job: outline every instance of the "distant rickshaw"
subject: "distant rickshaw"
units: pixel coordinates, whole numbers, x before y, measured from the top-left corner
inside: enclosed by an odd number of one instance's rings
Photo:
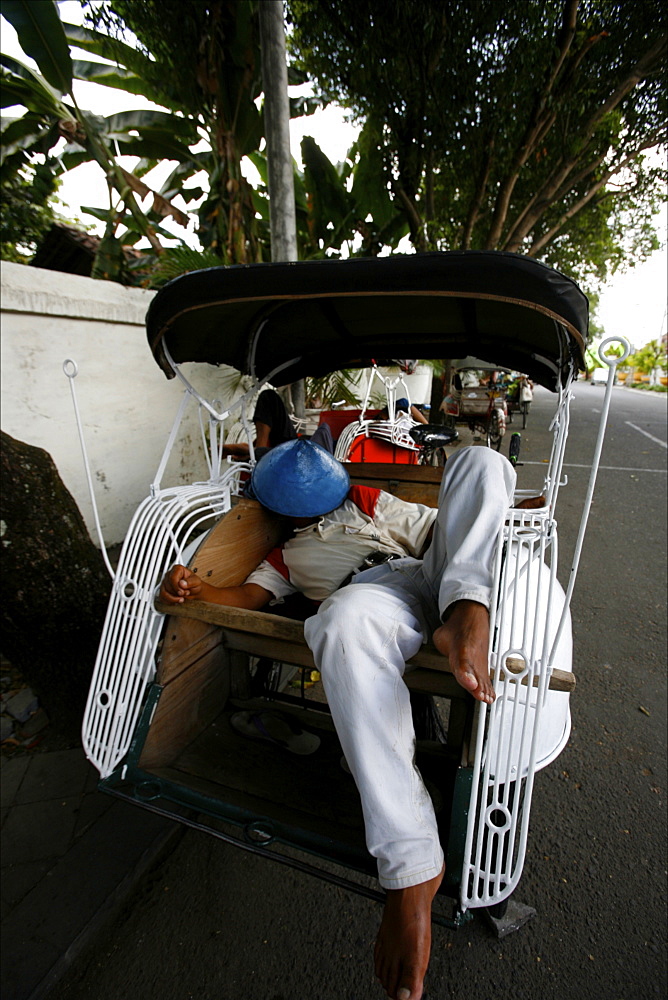
[[[498,376],[505,372],[497,366],[492,366],[479,359],[469,358],[453,363],[451,381],[440,408],[445,415],[446,425],[452,427],[456,424],[466,424],[474,434],[482,437],[488,446],[498,451],[504,437],[508,420],[508,413],[506,401],[506,390],[498,380]]]
[[[508,414],[508,423],[512,423],[514,413],[520,413],[522,420],[522,429],[525,429],[528,415],[533,397],[533,384],[527,376],[523,375],[516,375],[511,377],[510,381],[506,388],[506,402]]]

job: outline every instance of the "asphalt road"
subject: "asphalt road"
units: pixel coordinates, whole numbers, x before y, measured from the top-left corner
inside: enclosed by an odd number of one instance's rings
[[[666,814],[666,396],[614,387],[612,412],[573,604],[576,690],[571,700],[574,730],[562,755],[537,778],[527,861],[516,897],[536,908],[538,915],[519,932],[499,941],[479,917],[456,932],[436,927],[426,997],[430,1000],[511,998],[519,1000],[635,1000],[666,996]],[[54,1000],[294,1000],[381,1000],[382,994],[372,975],[371,952],[380,915],[379,905],[229,847],[204,834],[188,831],[173,854],[141,884],[124,913],[49,996]],[[587,482],[604,388],[577,384],[565,470],[569,478],[559,500],[562,579],[566,580]],[[523,438],[520,486],[541,489],[543,461],[548,457],[554,398],[538,389]]]

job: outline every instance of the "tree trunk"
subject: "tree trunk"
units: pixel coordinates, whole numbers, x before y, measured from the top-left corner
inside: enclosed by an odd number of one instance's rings
[[[270,213],[271,261],[298,261],[298,252],[293,163],[290,147],[290,115],[285,40],[283,20],[283,3],[278,0],[265,0],[258,8],[259,15],[263,86],[265,101],[264,107]],[[295,416],[302,419],[305,415],[305,389],[303,380],[291,385],[291,400]]]
[[[0,458],[3,486],[0,504],[0,542],[2,654],[18,669],[37,694],[53,724],[64,730],[78,729],[95,658],[111,584],[100,552],[93,545],[75,501],[66,489],[48,452],[0,433]]]

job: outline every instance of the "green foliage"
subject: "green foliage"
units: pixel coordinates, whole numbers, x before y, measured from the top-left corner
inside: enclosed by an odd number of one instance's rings
[[[208,191],[198,207],[198,235],[203,245],[216,253],[219,263],[241,263],[258,260],[268,255],[268,248],[260,242],[252,190],[240,171],[243,157],[258,151],[263,138],[263,118],[255,103],[262,91],[256,4],[250,0],[216,0],[207,4],[193,0],[143,0],[139,3],[114,0],[91,11],[96,24],[105,28],[105,32],[90,32],[93,51],[119,61],[141,77],[146,95],[159,104],[178,111],[194,132],[191,144],[205,137],[207,149],[195,155],[190,149],[150,147],[146,133],[142,133],[143,150],[136,150],[137,155],[174,159],[179,165],[168,181],[170,191],[179,182],[177,189],[202,169],[208,176]],[[136,38],[140,49],[130,59],[121,40],[128,28]],[[125,86],[125,77],[112,85]]]
[[[291,80],[311,74],[321,90],[316,101],[291,102],[296,113],[310,112],[317,101],[333,99],[350,107],[364,127],[342,164],[331,164],[311,138],[303,140],[304,175],[295,177],[300,255],[379,254],[409,233],[416,249],[492,248],[531,253],[590,286],[656,249],[653,215],[665,190],[665,171],[643,153],[665,139],[665,88],[661,73],[665,51],[665,17],[659,0],[589,0],[509,5],[490,0],[305,0],[289,0],[293,24]],[[189,218],[171,203],[178,193],[197,216],[200,241],[223,263],[263,260],[269,257],[268,211],[264,159],[256,0],[115,0],[89,8],[92,26],[61,25],[53,1],[24,2],[2,5],[41,72],[3,55],[2,72],[6,103],[23,103],[27,114],[3,126],[2,186],[39,155],[47,155],[63,135],[69,142],[59,161],[50,160],[56,174],[92,158],[105,170],[111,205],[92,210],[108,224],[106,245],[120,266],[120,251],[110,237],[128,246],[147,236],[155,255],[161,256],[166,235],[160,224],[169,215],[185,226]],[[103,119],[78,108],[70,90],[73,76],[148,97],[167,111],[128,112]],[[168,158],[175,166],[160,191],[152,191],[142,179],[151,167]],[[259,168],[264,180],[252,191],[240,169],[245,155]],[[141,158],[132,175],[119,168],[115,151]],[[69,44],[108,62],[71,59]],[[204,170],[209,183],[200,187],[195,177]]]
[[[46,2],[38,5],[30,0],[5,0],[2,9],[3,16],[11,22],[17,33],[19,42],[23,50],[31,55],[34,59],[47,82],[61,94],[70,93],[72,84],[72,63],[67,43],[64,36],[55,4]]]
[[[151,140],[145,125],[139,132],[141,143],[126,138],[124,151],[145,157],[170,158],[178,162],[159,193],[168,200],[180,193],[198,217],[197,234],[203,246],[216,256],[218,263],[239,263],[270,259],[270,238],[265,155],[260,151],[264,134],[263,114],[256,104],[262,92],[258,30],[257,3],[250,0],[215,0],[205,3],[194,0],[114,0],[97,8],[87,3],[97,30],[68,28],[68,39],[120,64],[117,77],[96,71],[90,63],[86,72],[100,82],[142,94],[183,116],[180,120],[196,130],[196,137],[183,137],[191,149],[169,149]],[[264,180],[254,191],[245,179],[240,165],[247,156],[260,172]],[[297,116],[311,113],[319,103],[309,97],[290,100],[291,114]],[[208,190],[186,186],[200,171],[206,173]],[[138,49],[131,49],[123,42],[129,28],[137,40]],[[302,245],[306,247],[305,202],[302,190]],[[290,82],[302,82],[304,78],[293,69]],[[191,147],[202,138],[205,146],[195,153]]]
[[[598,350],[602,337],[599,327],[593,333],[590,325],[590,334],[597,339],[588,346],[585,352],[585,369],[587,373],[591,373],[596,369],[602,367],[603,363],[599,357]],[[620,357],[623,353],[624,349],[620,344],[616,346],[608,346],[605,351],[606,355],[613,358]]]
[[[211,250],[200,251],[184,245],[168,248],[159,256],[148,283],[150,288],[158,288],[169,281],[183,274],[193,271],[219,266],[221,262],[219,256]]]
[[[343,162],[335,165],[330,162],[312,137],[305,136],[301,145],[304,174],[296,177],[296,191],[298,232],[301,258],[313,258],[340,255],[344,248],[347,255],[376,256],[384,246],[396,247],[400,239],[408,233],[408,226],[402,213],[393,205],[388,189],[383,183],[377,132],[372,123],[366,123]],[[357,240],[356,251],[353,241]]]
[[[342,370],[319,377],[309,377],[305,379],[305,406],[314,409],[331,409],[334,403],[339,403],[343,402],[346,406],[359,407],[361,403],[360,395],[355,389],[359,386],[364,374],[364,370]]]
[[[665,344],[655,339],[646,344],[638,351],[627,359],[626,365],[636,369],[643,374],[650,374],[657,369],[661,370],[665,373],[668,369],[668,365]]]
[[[3,187],[0,203],[0,255],[2,259],[22,263],[27,262],[51,226],[58,218],[50,202],[58,187],[58,181],[48,163],[18,169]]]
[[[416,249],[501,249],[537,255],[582,281],[603,280],[631,257],[643,260],[656,245],[650,220],[665,192],[666,169],[649,165],[642,153],[666,140],[664,65],[666,48],[665,13],[660,0],[589,0],[543,3],[534,0],[512,5],[490,0],[384,0],[288,0],[294,63],[317,81],[320,96],[351,108],[360,121],[376,123],[379,188],[390,191],[394,209],[402,213]]]
[[[2,121],[3,158],[0,179],[4,191],[15,185],[17,176],[28,164],[40,162],[43,155],[54,178],[70,168],[88,160],[96,161],[104,172],[110,192],[110,205],[104,212],[107,227],[94,272],[117,280],[124,276],[122,251],[117,230],[124,223],[126,243],[146,236],[157,253],[162,249],[157,233],[159,220],[169,215],[185,226],[188,218],[157,192],[153,192],[140,178],[119,166],[117,157],[122,147],[147,159],[160,155],[182,156],[190,152],[179,140],[196,141],[198,137],[193,125],[165,112],[134,112],[105,119],[79,108],[72,92],[73,71],[80,70],[84,77],[93,75],[88,63],[72,62],[65,26],[60,22],[54,0],[41,0],[40,3],[20,2],[3,4],[3,15],[16,27],[24,52],[38,64],[40,72],[34,71],[19,60],[5,55],[1,56],[4,105],[22,104],[27,110],[22,118]],[[82,28],[72,28],[77,45],[99,47],[99,38]],[[68,144],[57,160],[50,152],[63,137]],[[152,195],[152,207],[145,212],[141,206],[141,200]]]

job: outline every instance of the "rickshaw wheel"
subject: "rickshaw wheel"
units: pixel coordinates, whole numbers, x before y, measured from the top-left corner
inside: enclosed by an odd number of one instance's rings
[[[487,446],[498,451],[500,450],[502,435],[497,412],[493,411],[490,416],[487,428]]]
[[[530,406],[530,402],[525,402],[521,404],[522,420],[522,428],[525,429],[526,425],[527,418]]]

